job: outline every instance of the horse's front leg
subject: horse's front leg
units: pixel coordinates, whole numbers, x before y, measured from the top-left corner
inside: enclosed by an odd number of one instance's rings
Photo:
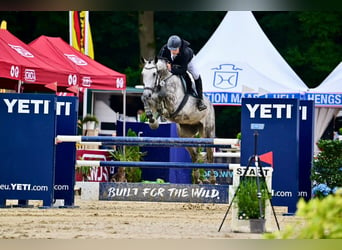
[[[162,101],[161,100],[157,106],[157,111],[159,115],[161,121],[164,122],[167,120],[165,119],[169,117],[169,114]]]
[[[190,155],[192,163],[198,163],[202,161],[200,159],[199,156],[198,148],[196,147],[187,147],[186,149]],[[193,183],[196,184],[203,184],[201,173],[199,168],[194,168],[192,172]]]
[[[206,150],[206,158],[208,163],[213,163],[214,161],[213,153],[213,149],[209,147],[207,147]],[[210,170],[209,183],[212,184],[216,184],[216,177],[213,169]]]
[[[144,105],[144,110],[146,114],[147,120],[148,118],[150,128],[153,129],[157,129],[159,126],[158,120],[154,117],[153,107],[151,95],[147,95],[143,94],[141,97],[141,99]]]

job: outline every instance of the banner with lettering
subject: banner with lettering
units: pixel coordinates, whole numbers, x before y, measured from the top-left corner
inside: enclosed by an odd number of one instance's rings
[[[214,185],[174,184],[161,184],[153,183],[149,184],[143,183],[123,183],[101,182],[100,185],[100,200],[129,201],[135,201],[168,202],[182,202],[205,203],[228,203],[228,185]]]
[[[296,204],[298,200],[299,152],[299,99],[280,99],[248,98],[243,98],[242,103],[241,132],[242,136],[241,143],[241,166],[247,166],[250,158],[254,155],[260,155],[272,152],[273,156],[273,164],[272,189],[272,200],[274,205],[281,206],[287,206],[290,214],[296,212]],[[266,166],[265,161],[259,165]]]
[[[51,206],[53,202],[55,152],[54,148],[55,144],[56,128],[56,95],[22,94],[0,94],[0,157],[1,161],[0,168],[0,205],[5,205],[6,199],[31,200],[43,200],[43,206]]]
[[[75,143],[69,142],[67,143],[61,143],[56,145],[55,177],[54,194],[55,199],[64,199],[64,206],[74,206],[74,196],[75,174],[76,152],[76,148]],[[78,104],[78,98],[69,96],[57,96],[56,110],[57,120],[56,135],[77,135]]]

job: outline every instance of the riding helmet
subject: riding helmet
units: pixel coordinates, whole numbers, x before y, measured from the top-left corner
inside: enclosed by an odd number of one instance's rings
[[[175,50],[181,47],[181,39],[180,37],[176,35],[173,35],[169,37],[167,44],[168,49],[171,50]]]

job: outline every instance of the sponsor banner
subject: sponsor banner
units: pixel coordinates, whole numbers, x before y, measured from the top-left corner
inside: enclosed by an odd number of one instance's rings
[[[203,203],[228,203],[228,185],[204,185],[182,184],[161,184],[153,183],[149,184],[139,183],[112,183],[100,183],[100,200],[127,201],[140,201],[163,202],[180,202]]]
[[[231,170],[222,170],[208,169],[204,169],[204,177],[208,179],[211,177],[212,171],[216,179],[216,183],[219,184],[227,184],[231,185],[233,182],[233,171]]]
[[[302,100],[313,101],[316,107],[342,107],[342,93],[269,93],[265,94],[259,93],[253,93],[231,92],[220,91],[216,92],[204,92],[204,95],[215,105],[221,105],[240,106],[242,98],[265,98],[270,99],[274,98],[281,99],[298,99]]]
[[[242,117],[241,132],[242,136],[241,143],[241,166],[247,166],[249,162],[250,157],[256,154],[261,155],[272,151],[273,165],[272,186],[273,204],[277,206],[287,206],[289,214],[296,212],[296,206],[298,199],[299,183],[298,185],[299,153],[299,122],[300,112],[298,99],[266,99],[262,98],[258,99],[246,98],[242,98]],[[260,163],[261,167],[266,165],[264,163]],[[254,167],[254,160],[252,164]]]
[[[329,107],[342,107],[342,93],[306,93],[306,97],[305,100],[314,101],[316,107],[324,106]]]
[[[303,94],[297,93],[269,93],[265,94],[255,93],[251,93],[231,92],[205,92],[204,94],[210,101],[212,103],[215,105],[223,105],[240,106],[242,98],[264,98],[268,99],[272,98],[285,99],[298,99],[303,98]]]
[[[315,107],[313,101],[308,101],[300,100],[300,116],[299,123],[300,121],[299,136],[299,188],[298,197],[302,197],[308,201],[311,197],[311,181],[310,176],[312,165],[312,160],[314,156],[314,129],[315,111]]]
[[[53,201],[54,178],[55,162],[55,150],[54,150],[56,131],[56,95],[22,94],[2,94],[0,100],[0,136],[2,143],[0,146],[1,170],[0,181],[0,201],[5,203],[6,199],[29,200],[43,200],[43,206],[51,206]]]
[[[75,143],[61,143],[56,145],[55,175],[54,198],[57,199],[64,199],[64,206],[70,206],[74,205],[74,192],[75,174],[76,152],[76,148]],[[78,98],[69,96],[57,96],[56,110],[57,120],[56,135],[77,135],[78,102]]]

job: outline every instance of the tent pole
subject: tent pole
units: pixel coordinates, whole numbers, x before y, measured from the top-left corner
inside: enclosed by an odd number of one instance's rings
[[[22,82],[20,79],[18,82],[18,89],[17,93],[21,93],[21,90]]]
[[[88,90],[89,89],[85,88],[83,94],[83,114],[82,118],[83,117],[87,115],[87,111],[88,95]]]
[[[126,128],[126,90],[127,89],[123,90],[123,117],[124,115],[123,122],[123,136],[125,136],[126,132],[125,134]]]

